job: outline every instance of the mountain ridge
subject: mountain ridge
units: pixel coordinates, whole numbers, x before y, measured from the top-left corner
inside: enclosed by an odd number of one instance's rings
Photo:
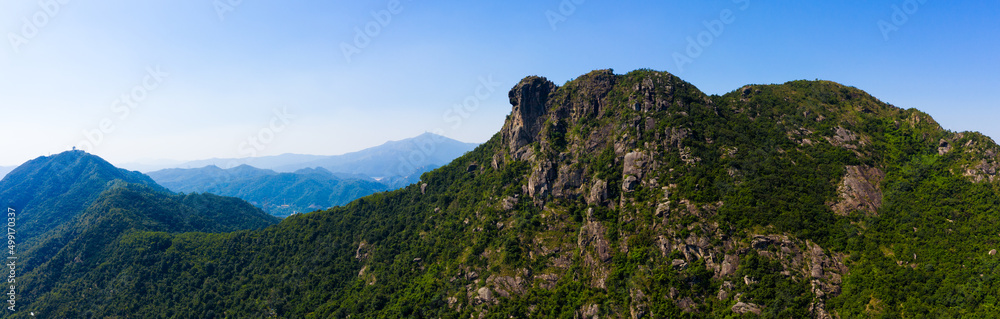
[[[211,165],[228,168],[244,164],[263,169],[269,169],[279,172],[292,172],[304,168],[322,167],[334,173],[343,173],[360,174],[375,178],[410,175],[418,168],[429,165],[441,165],[474,147],[477,143],[466,143],[428,132],[417,136],[396,141],[388,141],[376,146],[353,152],[336,155],[310,155],[289,153],[275,156],[264,156],[252,158],[217,158],[186,162],[175,168],[198,168]],[[402,160],[390,166],[382,162]],[[373,164],[364,163],[373,159],[381,162]],[[393,167],[390,169],[379,169],[383,167]]]

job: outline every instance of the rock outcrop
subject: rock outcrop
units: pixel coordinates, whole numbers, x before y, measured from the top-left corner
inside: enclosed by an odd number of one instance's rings
[[[882,199],[881,182],[885,178],[885,174],[878,168],[866,166],[847,166],[845,169],[845,174],[837,190],[839,195],[839,199],[831,205],[831,209],[836,213],[840,215],[846,215],[855,210],[860,210],[872,215],[877,215],[878,210],[882,204]]]
[[[761,311],[761,307],[758,305],[750,303],[738,302],[730,308],[735,313],[743,314],[748,313],[752,313],[760,316]]]
[[[549,97],[557,88],[555,84],[543,77],[531,76],[520,81],[508,94],[510,102],[513,107],[512,112],[501,131],[505,142],[516,159],[524,159],[525,147],[535,141],[544,121],[544,116],[547,112]]]

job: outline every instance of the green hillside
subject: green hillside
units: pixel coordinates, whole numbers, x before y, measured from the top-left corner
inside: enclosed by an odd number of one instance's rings
[[[18,238],[23,250],[36,242],[39,236],[71,220],[80,212],[84,210],[115,180],[150,186],[155,191],[166,191],[147,176],[140,173],[117,168],[98,157],[79,151],[68,151],[56,155],[36,158],[21,165],[0,180],[0,203],[19,211],[18,225],[20,230]]]
[[[600,69],[559,86],[536,75],[524,79],[509,92],[512,110],[499,134],[469,153],[421,177],[421,182],[396,191],[375,194],[329,210],[292,216],[266,229],[214,234],[163,232],[164,227],[128,228],[145,222],[110,223],[77,235],[72,244],[25,278],[29,290],[16,317],[29,317],[29,310],[42,317],[233,318],[377,318],[682,317],[848,318],[863,317],[906,318],[994,317],[999,285],[996,226],[999,221],[998,145],[982,134],[946,132],[928,114],[888,105],[858,89],[826,81],[795,81],[777,85],[748,85],[721,96],[709,96],[669,73],[640,70],[621,75]],[[99,211],[111,211],[134,204],[125,199]],[[149,223],[185,225],[169,219]]]
[[[15,261],[14,278],[7,282],[16,285],[18,300],[35,300],[37,296],[33,291],[47,291],[62,280],[76,280],[62,276],[64,269],[93,269],[93,258],[124,234],[140,231],[187,232],[230,232],[239,230],[263,228],[279,221],[240,199],[205,194],[175,195],[142,174],[116,168],[99,157],[80,151],[69,151],[52,156],[38,158],[21,165],[0,182],[0,200],[7,204],[8,212],[14,211],[14,222],[8,221],[8,262]]]

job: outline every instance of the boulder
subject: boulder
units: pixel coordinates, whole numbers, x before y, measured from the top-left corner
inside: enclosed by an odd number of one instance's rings
[[[753,313],[759,315],[761,312],[760,306],[752,303],[737,302],[731,309],[733,312],[741,314],[749,313]]]
[[[599,180],[595,180],[594,184],[591,188],[589,196],[588,195],[586,199],[588,204],[597,205],[602,205],[607,199],[607,183],[603,180],[597,179]]]
[[[488,303],[494,303],[496,300],[491,290],[487,287],[482,287],[477,290],[477,294],[475,300],[475,304]]]
[[[631,175],[626,177],[623,181],[622,186],[622,190],[627,192],[631,192],[635,190],[639,183],[638,177],[632,176]]]
[[[642,152],[631,152],[624,155],[623,175],[626,176],[632,175],[640,179],[643,179],[649,159],[649,156]]]
[[[719,276],[724,277],[733,274],[735,274],[739,264],[739,256],[734,254],[726,254],[723,261],[719,271]]]
[[[846,166],[845,170],[845,174],[838,188],[839,200],[831,205],[832,210],[839,215],[846,215],[855,210],[861,210],[869,213],[875,215],[882,204],[882,192],[879,186],[886,175],[878,168],[867,166]]]

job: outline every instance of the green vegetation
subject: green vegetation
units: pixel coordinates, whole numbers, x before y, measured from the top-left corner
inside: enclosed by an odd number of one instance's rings
[[[50,231],[68,222],[85,209],[115,180],[147,186],[153,191],[167,192],[148,177],[140,173],[116,168],[98,157],[79,151],[70,151],[47,157],[40,157],[25,163],[0,180],[0,202],[18,211],[17,227],[19,248],[25,251],[37,243]]]

